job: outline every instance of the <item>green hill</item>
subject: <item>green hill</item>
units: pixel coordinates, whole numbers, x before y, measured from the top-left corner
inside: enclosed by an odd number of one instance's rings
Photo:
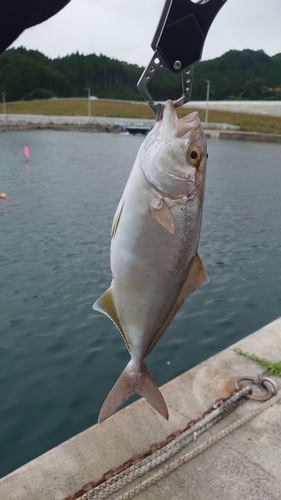
[[[99,55],[92,54],[86,56],[76,53],[65,57],[52,60],[37,51],[22,48],[6,50],[0,57],[0,92],[5,91],[7,101],[27,100],[56,97],[87,97],[86,87],[91,87],[91,93],[101,98],[106,98],[132,100],[143,100],[136,89],[136,84],[144,68]],[[211,81],[210,100],[245,99],[249,100],[264,99],[281,99],[281,52],[270,58],[263,50],[255,51],[247,49],[242,51],[232,50],[220,57],[209,61],[203,61],[196,65],[193,86],[193,100],[204,100],[206,96],[206,79]],[[181,80],[179,76],[162,69],[153,79],[149,88],[154,99],[161,100],[179,98],[181,91]]]
[[[203,91],[206,85],[205,80],[207,79],[211,80],[212,100],[235,99],[246,99],[250,100],[277,99],[281,99],[281,94],[279,90],[281,81],[281,53],[271,58],[261,50],[257,51],[247,49],[242,51],[232,50],[220,57],[209,61],[204,61],[200,63],[196,69],[196,91],[203,98]]]

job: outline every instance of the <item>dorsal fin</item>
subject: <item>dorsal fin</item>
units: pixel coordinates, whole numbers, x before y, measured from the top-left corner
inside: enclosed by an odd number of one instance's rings
[[[111,232],[111,239],[115,236],[119,224],[123,209],[125,200],[121,198],[120,202],[115,213],[113,220]]]
[[[146,352],[145,356],[149,354],[152,350],[158,341],[171,323],[178,311],[190,294],[194,292],[198,288],[208,283],[209,279],[198,253],[194,257],[191,267],[189,271],[185,282],[174,305],[171,310],[155,338],[149,346]]]
[[[113,322],[120,332],[129,351],[129,349],[125,334],[118,315],[115,305],[112,292],[112,286],[110,286],[99,298],[92,306],[94,310],[102,313],[109,317]]]
[[[174,234],[175,234],[175,225],[174,221],[173,216],[170,210],[163,199],[159,197],[155,197],[151,202],[150,207],[150,209],[152,213],[155,218],[169,233]]]

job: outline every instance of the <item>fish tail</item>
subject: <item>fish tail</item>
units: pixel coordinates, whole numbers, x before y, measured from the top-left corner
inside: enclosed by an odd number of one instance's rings
[[[139,366],[137,372],[133,367],[133,363],[130,361],[116,382],[103,404],[98,418],[99,424],[108,418],[132,395],[136,393],[146,398],[153,408],[161,414],[164,418],[168,419],[169,417],[167,406],[163,397],[152,378],[144,362],[143,361],[140,368]]]

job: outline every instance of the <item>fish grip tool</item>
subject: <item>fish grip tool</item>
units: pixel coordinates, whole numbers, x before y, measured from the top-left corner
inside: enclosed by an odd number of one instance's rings
[[[192,85],[194,64],[198,63],[201,59],[205,40],[212,23],[218,13],[227,0],[200,0],[196,2],[189,0],[166,0],[151,46],[154,51],[153,57],[141,76],[137,84],[137,88],[159,119],[162,113],[163,107],[161,103],[156,104],[148,91],[147,86],[160,67],[162,66],[174,73],[181,73],[182,79],[182,96],[173,103],[176,108],[191,100]]]

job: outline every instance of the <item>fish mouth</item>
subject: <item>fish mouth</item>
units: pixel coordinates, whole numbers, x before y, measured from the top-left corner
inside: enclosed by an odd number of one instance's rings
[[[201,129],[199,116],[197,111],[190,113],[182,118],[178,118],[176,110],[172,101],[170,100],[165,103],[162,112],[162,117],[159,121],[160,125],[160,131],[159,129],[160,138],[166,142],[170,141],[172,137],[185,140],[198,135]]]

